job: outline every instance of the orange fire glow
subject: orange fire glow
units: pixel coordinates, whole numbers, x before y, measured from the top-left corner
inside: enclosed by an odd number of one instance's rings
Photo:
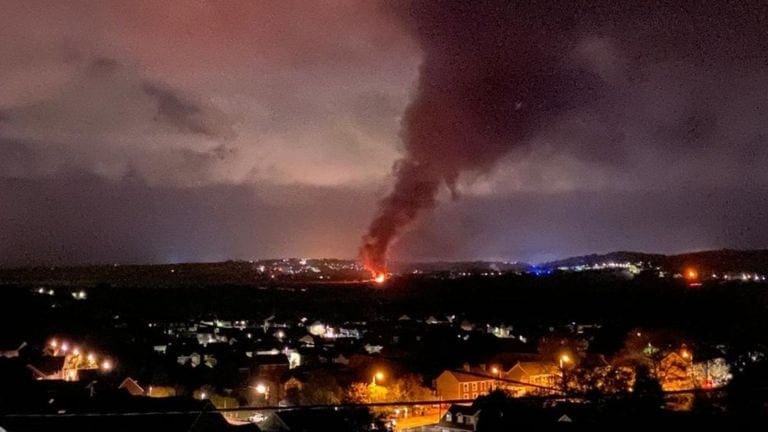
[[[695,269],[691,268],[690,268],[686,270],[685,275],[688,280],[696,280],[698,277],[698,273]]]

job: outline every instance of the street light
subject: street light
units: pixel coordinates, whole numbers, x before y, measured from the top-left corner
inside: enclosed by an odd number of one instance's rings
[[[560,355],[559,359],[559,363],[561,374],[561,380],[562,392],[565,394],[567,390],[566,372],[565,365],[571,363],[571,359],[569,355],[564,353]]]
[[[491,370],[492,374],[496,376],[497,380],[500,379],[500,369],[497,367],[495,366],[491,368]],[[492,384],[496,387],[494,388],[499,388],[500,384],[501,383],[497,381]]]
[[[692,360],[692,353],[688,350],[684,348],[684,349],[681,350],[681,357],[686,360]]]
[[[101,365],[101,369],[106,372],[109,372],[112,368],[113,367],[112,363],[108,360],[104,360]]]
[[[264,396],[264,399],[265,403],[268,402],[269,398],[269,387],[266,385],[262,383],[258,383],[257,385],[253,386],[247,386],[250,388],[254,389],[256,393]]]
[[[380,381],[384,379],[384,375],[382,372],[378,371],[373,376],[372,384],[375,386],[377,384],[377,380]]]

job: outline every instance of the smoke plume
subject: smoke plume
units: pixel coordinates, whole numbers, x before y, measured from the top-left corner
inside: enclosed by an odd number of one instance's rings
[[[552,36],[567,33],[570,20],[567,13],[543,10],[540,5],[534,10],[510,3],[440,2],[417,2],[409,7],[406,17],[424,52],[416,94],[406,111],[400,132],[406,155],[393,166],[396,182],[392,191],[383,201],[363,240],[361,255],[364,265],[375,275],[386,271],[387,252],[393,240],[424,211],[435,206],[437,193],[446,185],[457,198],[457,181],[463,173],[485,171],[510,150],[524,142],[551,115],[562,109],[589,80],[577,76],[578,70],[563,67],[559,55],[564,49],[562,40]]]

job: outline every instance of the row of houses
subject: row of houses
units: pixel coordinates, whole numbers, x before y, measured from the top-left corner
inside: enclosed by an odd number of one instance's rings
[[[538,392],[555,391],[560,382],[563,371],[555,363],[543,361],[518,361],[511,367],[504,371],[501,366],[488,367],[484,366],[473,367],[467,364],[460,370],[445,370],[433,381],[437,396],[444,400],[465,400],[474,399],[495,389],[500,388],[505,390],[515,396],[522,396]]]
[[[549,361],[535,360],[521,360],[515,362],[512,367],[505,368],[500,364],[473,366],[466,364],[459,370],[445,370],[433,381],[437,396],[444,400],[473,400],[499,387],[514,396],[527,396],[527,395],[558,392],[562,389],[564,372],[570,371],[570,366]],[[690,351],[683,349],[679,351],[672,351],[661,357],[655,362],[650,362],[651,372],[655,375],[664,391],[676,391],[700,388],[707,389],[724,387],[732,377],[728,363],[721,357],[712,358],[695,361]],[[602,355],[595,355],[583,360],[579,367],[597,370],[613,367],[626,371],[630,376],[634,376],[634,368],[628,364],[610,365]],[[631,385],[632,377],[627,382]]]

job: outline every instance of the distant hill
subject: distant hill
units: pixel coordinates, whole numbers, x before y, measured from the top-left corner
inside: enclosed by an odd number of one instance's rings
[[[768,250],[743,250],[723,249],[717,250],[695,252],[673,255],[666,255],[637,252],[620,251],[604,254],[594,254],[569,258],[545,263],[538,266],[545,268],[572,267],[582,265],[591,266],[611,262],[621,263],[625,262],[636,263],[642,263],[646,266],[659,267],[667,271],[678,271],[690,267],[696,268],[700,272],[768,272]]]
[[[622,263],[626,262],[635,263],[642,263],[649,266],[659,266],[663,265],[668,257],[664,255],[638,252],[619,251],[603,254],[593,254],[568,258],[560,260],[548,262],[541,264],[537,267],[548,268],[586,266],[598,265],[611,262]]]
[[[668,256],[666,259],[666,267],[670,269],[679,269],[688,266],[693,266],[698,267],[700,271],[708,271],[721,272],[734,271],[761,272],[765,273],[768,269],[768,250],[740,250],[724,249],[722,250],[705,251]]]
[[[517,272],[528,271],[531,267],[528,263],[512,262],[490,261],[436,261],[434,262],[396,262],[391,264],[391,271],[398,273],[411,273],[415,271],[427,273],[440,272],[477,272],[488,271],[511,272]]]
[[[157,286],[187,284],[254,284],[294,282],[298,283],[367,282],[371,276],[356,260],[287,258],[255,261],[230,261],[215,263],[196,263],[153,265],[101,265],[66,267],[0,268],[0,284],[29,283],[44,285],[97,285],[103,283],[117,285],[153,285]],[[391,264],[391,270],[395,273],[406,274],[415,273],[453,274],[460,273],[479,274],[487,272],[526,272],[535,269],[555,269],[559,267],[593,266],[612,262],[640,264],[644,267],[658,267],[669,272],[680,272],[688,268],[694,268],[702,275],[709,273],[742,272],[768,274],[768,250],[737,250],[725,249],[672,255],[665,255],[626,251],[580,256],[544,263],[534,267],[525,263],[494,261],[444,261],[413,263],[397,262]]]

